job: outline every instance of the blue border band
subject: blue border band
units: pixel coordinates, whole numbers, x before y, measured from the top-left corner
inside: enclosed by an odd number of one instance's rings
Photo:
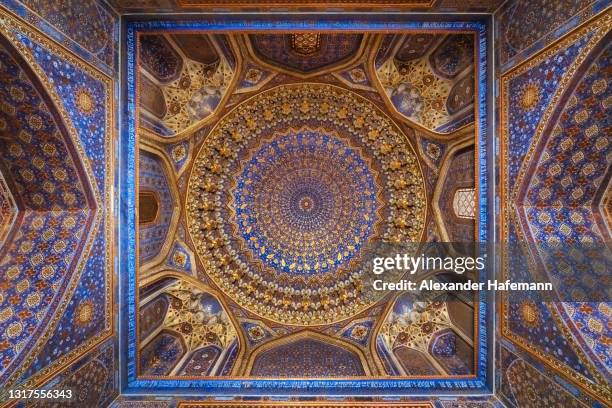
[[[478,36],[478,87],[479,109],[478,113],[479,169],[480,220],[478,230],[480,242],[487,243],[489,218],[488,206],[487,127],[486,115],[488,99],[487,56],[487,37],[488,25],[485,21],[448,22],[404,21],[399,20],[397,16],[387,16],[375,15],[370,18],[346,19],[322,17],[316,20],[306,16],[292,20],[280,15],[281,21],[269,17],[261,18],[228,15],[221,17],[202,16],[196,21],[135,21],[126,23],[127,57],[126,77],[127,81],[127,120],[123,125],[121,140],[121,204],[120,247],[122,287],[121,306],[122,320],[127,328],[127,334],[121,341],[127,342],[122,349],[127,350],[127,358],[122,367],[127,383],[123,385],[123,393],[200,395],[204,392],[211,396],[260,395],[321,395],[346,396],[369,395],[400,396],[424,394],[461,394],[490,393],[487,363],[489,359],[488,348],[487,316],[490,312],[486,293],[480,292],[478,316],[479,334],[478,344],[479,356],[475,378],[467,380],[459,379],[397,379],[315,380],[283,380],[253,379],[243,380],[223,379],[185,380],[163,379],[155,380],[138,378],[136,372],[136,324],[137,312],[135,308],[136,283],[135,212],[135,139],[136,126],[134,114],[136,109],[135,92],[135,73],[136,37],[138,32],[195,30],[225,32],[245,31],[296,30],[301,29],[351,31],[404,31],[409,30],[456,31],[472,31]],[[481,281],[486,281],[487,277],[483,274]]]

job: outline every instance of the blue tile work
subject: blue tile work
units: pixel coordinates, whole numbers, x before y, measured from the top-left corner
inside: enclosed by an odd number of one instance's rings
[[[268,328],[256,323],[246,321],[248,322],[242,322],[241,325],[246,335],[247,340],[251,346],[256,345],[272,338],[272,334]]]
[[[88,201],[84,209],[78,211],[68,208],[70,212],[52,211],[30,215],[21,233],[39,237],[40,221],[36,218],[44,218],[42,229],[52,226],[58,230],[49,241],[50,248],[59,248],[66,243],[73,255],[60,258],[69,262],[74,259],[75,266],[61,268],[73,274],[73,280],[59,285],[64,295],[57,299],[45,298],[45,302],[52,302],[50,311],[56,308],[55,303],[59,303],[62,311],[46,319],[39,326],[42,336],[30,330],[28,335],[39,342],[33,347],[22,344],[29,356],[16,370],[9,381],[24,386],[33,386],[41,382],[41,378],[51,378],[85,353],[111,336],[113,330],[112,295],[112,231],[109,222],[112,207],[111,186],[113,182],[112,149],[114,131],[113,116],[114,103],[112,78],[104,73],[111,70],[95,61],[101,72],[87,62],[92,60],[77,49],[75,55],[60,46],[55,39],[72,49],[56,32],[52,40],[1,10],[3,21],[2,32],[15,46],[40,79],[68,132],[75,140],[71,150],[84,170],[70,170],[65,178],[84,173],[88,181],[84,184],[93,191],[86,193]],[[56,279],[58,275],[54,270],[54,255],[45,257],[37,268],[40,279],[36,284],[42,288],[53,283],[44,279]],[[74,227],[86,230],[90,237],[86,247],[68,243],[84,234],[71,231]],[[18,13],[34,25],[41,25],[40,20],[31,18],[31,14],[22,7]],[[39,143],[42,151],[52,156],[56,150],[43,142]],[[88,256],[77,266],[79,255],[86,248]],[[93,224],[78,219],[88,215],[95,220]],[[45,161],[46,166],[57,166],[52,158]],[[48,176],[36,177],[36,182],[42,183]],[[46,175],[59,176],[51,168]],[[36,187],[36,191],[46,191],[44,185]],[[16,2],[9,2],[8,7],[16,6]],[[48,25],[42,31],[50,33]],[[111,394],[117,390],[113,384]],[[59,152],[64,158],[69,155]]]
[[[47,322],[52,319],[73,276],[75,265],[70,261],[78,259],[80,254],[77,249],[83,245],[87,238],[89,211],[45,213],[27,211],[0,265],[1,270],[6,271],[9,279],[1,281],[3,298],[1,308],[3,315],[3,325],[6,329],[0,338],[0,355],[2,366],[0,381],[4,383],[13,372],[19,367],[37,339],[46,329]]]
[[[168,310],[169,304],[168,297],[162,294],[141,307],[139,321],[139,334],[142,339],[144,339],[152,333],[162,324]]]
[[[609,369],[611,365],[610,347],[609,346],[611,336],[609,326],[610,302],[568,302],[562,305],[567,312],[568,319],[574,324],[583,340],[581,342],[582,346],[592,351],[597,359],[602,362],[598,365],[602,370]]]
[[[255,90],[259,88],[273,77],[275,74],[273,71],[263,68],[248,61],[243,69],[244,75],[241,76],[240,81],[237,86],[237,92],[249,92]]]
[[[468,113],[470,114],[464,116],[459,119],[451,121],[448,123],[437,128],[436,131],[443,133],[449,133],[460,129],[461,128],[474,123],[474,117],[472,113]],[[449,95],[449,101],[452,97],[452,95]]]
[[[592,376],[572,346],[572,340],[567,338],[558,326],[554,323],[554,319],[549,310],[547,304],[532,302],[527,300],[522,303],[514,302],[509,303],[508,307],[509,311],[508,322],[509,329],[515,334],[525,339],[532,345],[542,350],[547,354],[550,355],[586,378],[593,380]]]
[[[457,344],[458,340],[457,336],[454,332],[449,330],[437,335],[431,342],[430,347],[432,356],[452,375],[466,375],[470,373],[470,353],[463,353],[458,349]]]
[[[108,341],[90,352],[84,357],[72,365],[63,372],[45,384],[44,389],[71,389],[74,397],[69,401],[62,400],[41,402],[33,405],[33,408],[60,408],[68,406],[81,407],[107,407],[117,395],[117,386],[115,376],[117,365],[116,347],[114,341]]]
[[[292,39],[291,35],[285,34],[266,34],[250,35],[250,40],[256,55],[271,64],[277,64],[286,68],[292,70],[302,73],[307,73],[336,64],[356,54],[360,47],[363,38],[363,34],[353,33],[331,33],[327,34],[321,34],[319,41],[320,50],[312,55],[303,55],[293,50]]]
[[[79,165],[79,159],[73,151],[71,141],[51,104],[32,76],[22,75],[23,69],[12,55],[12,49],[1,47],[0,58],[4,62],[0,68],[3,75],[1,81],[0,97],[6,108],[0,114],[0,127],[6,141],[0,147],[7,168],[7,172],[15,184],[16,192],[26,208],[36,211],[49,211],[55,208],[74,210],[87,208],[90,204],[87,199],[88,193],[83,173]]]
[[[504,343],[499,346],[498,361],[500,373],[500,384],[498,388],[497,396],[508,406],[515,407],[531,406],[552,407],[562,407],[585,406],[596,408],[605,407],[593,399],[582,394],[573,387],[566,388],[555,382],[555,380],[559,381],[558,375],[551,369],[531,359],[521,358],[518,352],[510,345]]]
[[[63,56],[54,53],[36,40],[24,33],[15,32],[19,40],[31,51],[33,59],[40,67],[53,85],[68,115],[71,122],[78,134],[94,174],[100,194],[105,195],[105,173],[107,169],[107,140],[109,129],[109,110],[113,108],[106,105],[111,96],[109,86],[98,77],[94,77],[86,72],[75,62],[66,60]]]
[[[603,238],[600,231],[595,227],[595,221],[592,209],[588,207],[554,207],[548,205],[539,207],[525,207],[523,210],[526,221],[530,228],[530,234],[536,244],[544,247],[548,247],[562,243],[569,245],[579,245],[582,243],[590,243],[603,244]],[[561,272],[550,267],[552,274],[558,274]]]
[[[101,1],[93,0],[58,0],[54,1],[40,0],[5,0],[2,5],[33,26],[44,32],[45,34],[67,47],[81,57],[102,69],[109,74],[116,72],[119,31],[119,20],[117,15]]]
[[[367,345],[371,332],[371,331],[374,326],[374,320],[367,320],[369,321],[364,321],[353,324],[341,332],[341,336],[349,340],[359,344],[363,346]]]
[[[186,351],[179,334],[171,331],[164,331],[155,337],[149,344],[145,346],[141,353],[140,369],[143,375],[168,375],[172,369],[179,361]]]
[[[558,202],[570,208],[597,205],[593,201],[611,163],[612,142],[610,140],[611,123],[608,100],[612,85],[609,78],[612,65],[612,48],[608,46],[586,69],[580,71],[581,78],[575,90],[560,112],[558,121],[544,148],[544,153],[537,164],[537,170],[533,175],[527,191],[526,204],[539,207]]]
[[[214,365],[223,351],[218,347],[210,345],[202,348],[194,352],[180,370],[180,375],[191,376],[204,376],[209,375]]]
[[[170,158],[175,171],[179,176],[185,169],[189,158],[191,154],[191,143],[188,139],[180,142],[171,144],[164,147],[165,152],[167,153]]]
[[[503,194],[502,199],[502,240],[516,243],[526,241],[535,245],[533,254],[556,288],[555,294],[568,301],[567,293],[572,293],[572,301],[580,292],[594,301],[589,303],[571,302],[543,304],[537,300],[508,298],[502,303],[501,331],[504,341],[515,345],[517,356],[537,362],[536,369],[543,372],[554,366],[556,374],[544,373],[562,388],[569,390],[586,402],[591,398],[607,402],[612,401],[607,380],[603,374],[610,369],[609,344],[610,330],[608,326],[610,305],[604,292],[596,286],[601,279],[593,263],[576,261],[570,265],[562,265],[569,257],[559,257],[543,249],[557,244],[578,246],[587,243],[601,244],[611,238],[597,221],[600,212],[598,195],[610,166],[609,118],[606,114],[609,91],[609,33],[612,16],[609,11],[600,14],[502,76],[500,101],[501,119]],[[526,266],[512,259],[505,273],[514,280],[529,280]],[[501,379],[511,381],[510,387],[525,388],[525,379],[518,378],[519,369]],[[524,401],[524,395],[515,394],[511,397],[519,407]],[[552,404],[543,400],[540,405],[546,406]],[[550,389],[558,387],[551,382]],[[594,401],[592,406],[602,406]],[[560,16],[546,16],[554,19]]]
[[[434,140],[421,137],[419,139],[420,147],[429,164],[437,170],[438,169],[447,150],[447,145]]]
[[[352,259],[370,238],[377,219],[377,212],[375,176],[360,152],[352,148],[342,139],[316,131],[298,131],[281,136],[269,143],[257,147],[256,153],[251,156],[236,181],[238,187],[233,196],[236,207],[236,218],[244,221],[238,225],[239,232],[252,251],[259,255],[261,261],[270,266],[294,275],[306,276],[332,271],[348,259]],[[319,248],[306,247],[307,239],[299,236],[319,228],[320,223],[324,225],[325,234],[318,239]],[[259,200],[259,192],[265,189],[287,192],[276,199],[288,204],[279,208],[274,202]],[[351,191],[361,193],[353,195],[351,206],[346,208],[337,204],[339,197],[348,196]],[[339,188],[335,191],[327,185],[325,176],[330,174],[341,180]],[[281,173],[278,162],[283,168],[291,169],[293,177],[277,177]],[[300,167],[301,163],[307,163],[313,156],[318,161],[305,170]],[[326,224],[325,219],[338,217],[337,223]],[[328,240],[334,241],[333,249],[329,249]],[[311,211],[317,211],[311,219]],[[345,225],[340,222],[347,220]]]
[[[192,252],[185,246],[181,243],[175,242],[171,248],[166,262],[172,268],[184,271],[190,274],[194,272],[195,265],[192,265]]]
[[[264,351],[254,359],[251,376],[276,377],[309,377],[313,378],[326,377],[340,377],[361,376],[365,374],[359,357],[356,353],[331,343],[316,339],[301,339],[290,343],[280,345],[272,349]]]
[[[368,89],[368,88],[372,89],[373,86],[367,74],[367,66],[364,62],[360,64],[349,68],[336,74],[346,81],[348,83],[357,88],[362,87]]]
[[[601,210],[596,199],[598,190],[607,185],[606,175],[612,163],[612,145],[609,138],[611,127],[607,113],[610,84],[609,75],[612,59],[612,48],[603,39],[600,47],[592,51],[584,66],[575,76],[579,80],[572,91],[557,108],[558,116],[554,129],[548,137],[537,160],[533,161],[535,168],[531,180],[526,180],[525,203],[525,216],[535,241],[546,246],[562,242],[573,246],[591,242],[602,246],[610,237],[605,227],[599,228],[594,215]],[[608,351],[612,331],[607,325],[610,302],[586,304],[567,302],[565,306],[570,312],[571,324],[575,325],[589,348],[608,370],[612,367],[612,359]],[[595,260],[583,261],[575,260],[569,269],[573,274],[568,274],[565,263],[571,261],[566,257],[557,257],[552,254],[545,253],[540,255],[561,294],[581,292],[588,295],[589,300],[608,300],[605,290],[594,283],[601,279],[601,272],[597,270]]]
[[[177,53],[167,40],[163,36],[157,35],[143,35],[141,38],[141,59],[143,66],[161,82],[168,82],[178,77],[181,72],[183,65],[183,59]]]
[[[45,327],[45,323],[53,317],[71,281],[78,275],[75,270],[87,241],[95,213],[89,208],[92,204],[91,196],[72,141],[38,83],[25,67],[26,62],[15,57],[13,49],[2,46],[0,52],[2,74],[0,96],[4,108],[0,117],[3,139],[2,150],[9,176],[15,181],[17,193],[25,206],[25,215],[0,264],[8,279],[2,281],[2,300],[0,304],[6,329],[0,338],[0,381],[4,382],[19,365]]]
[[[77,287],[53,335],[42,349],[30,367],[20,379],[24,381],[46,367],[90,340],[99,337],[101,333],[108,331],[112,322],[108,316],[107,295],[106,288],[108,284],[104,273],[105,267],[104,254],[97,254],[92,251]],[[103,234],[98,234],[92,248],[104,248],[105,244]]]
[[[526,154],[541,118],[558,88],[560,80],[594,33],[590,33],[564,49],[549,56],[537,65],[518,76],[512,78],[508,85],[508,91],[509,99],[506,105],[508,130],[509,134],[508,144],[512,149],[508,164],[508,176],[511,181],[515,180],[519,169]]]
[[[561,0],[557,1],[539,0],[514,0],[506,2],[495,12],[496,28],[496,41],[499,52],[497,56],[499,65],[502,71],[506,71],[514,65],[519,63],[579,25],[603,10],[609,5],[609,0]]]
[[[156,220],[148,224],[143,224],[139,226],[140,261],[143,262],[149,261],[159,254],[163,246],[170,231],[170,226],[175,208],[174,199],[170,189],[170,183],[161,158],[151,153],[144,151],[140,151],[140,160],[139,187],[140,191],[151,191],[155,193],[159,201],[159,208]]]
[[[432,53],[429,57],[430,62],[435,72],[440,75],[447,78],[454,78],[467,67],[472,64],[473,60],[474,43],[472,35],[466,34],[460,34],[458,35],[448,36]]]
[[[478,343],[480,352],[475,377],[461,380],[444,380],[432,379],[424,380],[370,379],[348,380],[295,380],[271,381],[262,379],[244,381],[227,379],[211,380],[173,380],[161,379],[151,380],[137,377],[135,363],[136,353],[133,328],[129,327],[136,317],[135,302],[135,274],[134,193],[135,123],[134,118],[131,114],[126,120],[126,131],[121,143],[123,167],[122,178],[125,182],[121,192],[122,206],[127,210],[119,222],[125,242],[121,247],[122,273],[125,277],[123,297],[126,303],[123,318],[126,322],[127,337],[123,347],[127,353],[128,364],[124,373],[129,390],[160,392],[168,387],[186,389],[193,387],[206,387],[210,395],[244,394],[259,395],[277,392],[306,395],[319,395],[322,391],[331,394],[345,393],[348,389],[354,396],[374,393],[391,395],[437,390],[470,390],[474,393],[485,389],[487,382],[487,340],[486,321],[487,309],[485,299],[481,299],[478,320],[482,329],[479,333]],[[128,91],[127,112],[135,112],[136,102],[134,91],[135,81],[135,47],[136,33],[140,30],[157,31],[204,30],[293,30],[297,27],[304,29],[311,28],[325,30],[341,29],[362,30],[388,30],[423,29],[447,31],[452,30],[472,31],[477,33],[476,52],[478,56],[477,71],[477,80],[479,84],[478,107],[476,120],[479,124],[478,131],[481,182],[479,186],[479,194],[487,196],[487,127],[485,115],[486,107],[486,66],[486,23],[479,22],[418,23],[392,17],[381,19],[375,17],[368,21],[351,19],[301,20],[283,20],[262,18],[250,20],[240,16],[224,16],[223,19],[212,17],[195,21],[171,21],[128,22],[126,36],[128,46],[127,61],[127,83]],[[488,206],[486,200],[481,200],[480,213],[479,239],[486,241],[487,233]]]

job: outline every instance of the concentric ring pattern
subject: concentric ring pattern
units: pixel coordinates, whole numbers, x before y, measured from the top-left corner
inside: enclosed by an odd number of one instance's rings
[[[377,302],[382,294],[372,290],[368,283],[371,273],[366,263],[368,248],[382,242],[415,242],[420,241],[425,222],[426,202],[422,173],[413,149],[399,128],[370,102],[347,90],[325,84],[297,84],[280,86],[264,92],[244,102],[221,119],[205,141],[196,158],[189,181],[186,207],[188,229],[206,274],[235,302],[261,317],[287,324],[312,325],[332,323],[352,316]]]
[[[377,188],[370,167],[360,156],[359,152],[352,149],[342,140],[319,131],[303,129],[299,131],[289,130],[288,134],[280,135],[273,141],[264,141],[246,164],[236,180],[237,184],[233,196],[240,235],[252,252],[258,254],[261,260],[270,267],[284,272],[305,275],[335,270],[355,256],[371,236],[378,217],[377,210]]]

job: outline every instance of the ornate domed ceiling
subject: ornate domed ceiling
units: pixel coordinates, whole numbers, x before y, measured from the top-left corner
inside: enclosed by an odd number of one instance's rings
[[[271,406],[554,407],[611,406],[609,260],[612,201],[609,106],[612,11],[609,0],[295,0],[11,0],[0,3],[0,406],[169,407]],[[490,278],[515,282],[534,279],[532,267],[554,287],[541,302],[517,292],[374,291],[372,257],[419,249],[437,255],[466,255],[466,241],[495,244],[484,275],[433,270],[411,277],[385,272],[380,280],[423,279],[441,285]],[[71,398],[37,400],[56,392]],[[561,243],[569,251],[548,251]]]
[[[346,367],[345,375],[396,376],[408,377],[474,375],[478,351],[474,299],[469,296],[460,299],[439,294],[430,299],[399,299],[391,293],[372,289],[371,256],[380,245],[436,241],[450,236],[473,241],[475,232],[473,89],[474,38],[468,34],[412,35],[301,33],[218,35],[164,33],[141,35],[138,88],[140,92],[139,217],[139,374],[147,378],[186,377],[198,365],[200,377],[229,375],[252,376],[334,376],[343,374],[317,362],[316,354],[337,356]],[[198,300],[206,292],[215,299],[223,320],[202,310]],[[414,88],[389,91],[391,73],[409,76]],[[233,341],[212,340],[228,332],[237,333]],[[167,357],[163,362],[151,360],[155,349]],[[404,337],[426,332],[416,344]],[[211,340],[193,343],[194,332]]]
[[[253,97],[240,104],[218,122],[195,157],[187,191],[187,226],[205,271],[225,293],[241,305],[260,316],[284,323],[306,325],[330,323],[355,315],[378,300],[382,293],[368,290],[372,286],[363,282],[368,274],[364,256],[374,242],[419,242],[423,233],[426,216],[426,196],[422,172],[414,151],[405,135],[384,113],[366,99],[346,89],[325,84],[296,83],[278,86]]]

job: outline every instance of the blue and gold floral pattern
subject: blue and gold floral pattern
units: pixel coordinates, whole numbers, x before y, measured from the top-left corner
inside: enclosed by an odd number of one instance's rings
[[[518,301],[508,294],[502,303],[501,331],[503,336],[578,386],[586,394],[603,401],[612,401],[604,373],[609,370],[610,360],[605,351],[609,348],[610,333],[604,322],[609,321],[610,312],[605,301],[608,297],[595,283],[604,279],[605,266],[575,258],[569,266],[567,257],[556,259],[548,249],[560,244],[574,247],[587,244],[602,244],[609,239],[609,233],[596,221],[600,211],[597,197],[606,184],[610,166],[609,127],[606,118],[609,103],[607,74],[610,65],[608,33],[612,16],[609,9],[501,77],[502,171],[502,238],[508,242],[529,242],[535,245],[532,256],[548,275],[562,300],[580,298],[580,292],[594,301],[589,303],[571,302],[547,303]],[[528,270],[508,258],[504,263],[504,274],[513,273],[513,279],[524,277]]]
[[[0,268],[4,272],[0,305],[2,325],[7,328],[0,337],[1,378],[5,378],[29,349],[27,345],[37,338],[33,334],[43,330],[45,319],[53,315],[62,300],[63,292],[73,276],[75,266],[79,261],[95,216],[93,195],[71,140],[36,80],[10,50],[3,46],[0,50],[1,87],[0,98],[3,107],[0,116],[3,157],[9,159],[4,162],[25,210],[19,228],[0,262]]]
[[[23,219],[15,226],[14,247],[1,261],[23,269],[30,282],[29,286],[17,274],[12,277],[21,283],[19,310],[13,309],[22,320],[20,329],[27,330],[27,341],[18,340],[17,346],[3,342],[2,353],[20,352],[15,358],[4,358],[4,368],[0,381],[5,385],[32,387],[63,369],[112,334],[112,264],[110,254],[112,246],[112,232],[109,222],[112,210],[112,151],[113,137],[112,80],[63,47],[1,10],[1,35],[15,47],[2,62],[4,69],[23,58],[22,73],[15,77],[8,72],[2,79],[20,86],[34,85],[33,92],[27,93],[30,103],[15,118],[31,116],[30,124],[23,121],[21,139],[16,132],[2,148],[14,145],[13,154],[32,154],[28,162],[34,168],[19,174],[19,178],[11,176],[16,200],[24,200]],[[19,324],[12,323],[12,335],[18,336]],[[22,167],[25,160],[17,158],[11,162]],[[44,194],[50,201],[41,203],[39,196]],[[13,120],[8,124],[15,127],[20,122]],[[40,102],[37,106],[33,100],[37,94]],[[43,159],[45,171],[39,171]],[[13,115],[9,108],[4,114]],[[94,245],[97,251],[89,251]],[[45,123],[39,120],[46,116]]]
[[[401,43],[390,48],[390,38],[383,39],[377,54],[375,76],[391,108],[418,126],[437,133],[448,134],[474,121],[474,95],[475,91],[473,58],[474,52],[474,36],[469,34],[452,34],[445,36],[415,34],[402,37]]]
[[[62,0],[50,2],[43,0],[23,0],[22,3],[44,20],[46,24],[50,25],[93,55],[97,59],[109,67],[114,67],[118,34],[116,30],[117,16],[103,5],[94,0]]]
[[[300,84],[274,88],[240,105],[221,120],[206,140],[197,155],[188,186],[187,209],[188,228],[207,275],[229,296],[245,308],[267,318],[285,323],[308,325],[333,322],[357,313],[378,300],[380,296],[364,280],[367,275],[362,259],[369,242],[374,240],[390,242],[418,242],[423,234],[426,205],[422,174],[413,149],[401,131],[373,105],[349,91],[323,84]]]
[[[169,177],[161,158],[152,153],[145,151],[141,151],[140,157],[139,176],[139,187],[141,191],[150,191],[155,193],[158,198],[159,211],[155,221],[149,224],[140,225],[139,230],[140,256],[140,261],[144,263],[152,260],[159,254],[169,235],[173,216],[177,204],[171,190]]]
[[[265,264],[280,271],[305,275],[327,272],[338,268],[355,257],[370,238],[378,219],[376,197],[380,194],[369,166],[354,149],[341,139],[318,131],[301,130],[275,136],[274,140],[262,142],[248,160],[235,180],[237,187],[233,192],[239,231],[248,248]],[[270,194],[262,197],[261,191],[270,190]]]

